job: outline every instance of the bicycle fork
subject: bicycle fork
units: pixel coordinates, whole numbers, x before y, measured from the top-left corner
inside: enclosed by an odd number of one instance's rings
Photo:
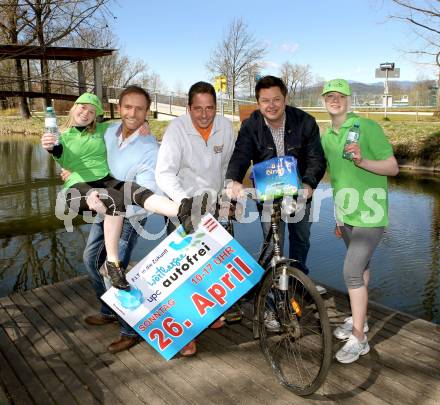
[[[275,271],[277,263],[283,260],[281,255],[280,238],[278,233],[279,227],[279,219],[272,217],[271,226],[271,231],[273,242],[273,255],[270,264],[272,274],[273,282],[273,288],[277,289],[281,291],[287,291],[288,289],[289,280],[286,269],[286,266],[282,266],[282,271],[278,278],[276,276]],[[258,310],[259,290],[256,295],[256,299],[254,301],[253,326],[253,333],[254,339],[259,339],[259,322],[264,322],[264,318],[263,320],[258,319]],[[268,274],[267,277],[271,277]],[[273,216],[276,214],[272,214]]]

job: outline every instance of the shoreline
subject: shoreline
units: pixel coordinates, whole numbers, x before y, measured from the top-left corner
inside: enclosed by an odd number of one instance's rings
[[[399,168],[409,171],[426,172],[436,174],[440,174],[440,165],[433,165],[432,162],[424,160],[419,161],[413,159],[397,158]],[[40,137],[42,132],[34,131],[10,130],[0,130],[0,136],[23,135],[25,136]]]
[[[435,174],[440,174],[440,166],[429,165],[429,162],[423,162],[423,164],[417,163],[411,160],[397,159],[398,164],[400,169],[403,169],[407,171],[413,171],[430,173]]]

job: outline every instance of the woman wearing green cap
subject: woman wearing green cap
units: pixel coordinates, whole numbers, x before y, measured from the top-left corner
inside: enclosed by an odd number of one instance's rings
[[[118,255],[118,244],[121,233],[126,201],[124,197],[128,197],[129,203],[139,205],[147,210],[168,216],[177,216],[187,232],[192,231],[191,214],[192,199],[184,199],[179,205],[165,197],[156,195],[151,191],[132,182],[122,182],[112,177],[109,171],[104,135],[107,125],[103,123],[98,123],[96,117],[103,114],[102,104],[96,95],[89,93],[84,93],[75,102],[69,113],[67,121],[61,135],[59,144],[55,146],[56,136],[49,133],[44,134],[42,138],[42,146],[51,153],[57,162],[64,168],[68,169],[71,173],[64,185],[69,207],[74,211],[80,213],[89,210],[86,199],[91,192],[98,189],[102,205],[97,210],[100,214],[104,214],[104,231],[107,259],[105,266],[114,287],[128,290],[129,286],[125,277],[125,270],[121,267]]]
[[[380,126],[375,122],[348,112],[351,104],[351,90],[347,81],[342,79],[334,79],[325,84],[322,94],[325,106],[331,118],[331,125],[321,137],[321,141],[327,161],[327,167],[333,191],[337,224],[335,230],[336,236],[343,238],[347,248],[343,269],[344,279],[348,289],[352,315],[340,326],[335,329],[334,334],[337,338],[348,342],[336,353],[336,359],[342,363],[350,363],[356,361],[360,356],[368,353],[370,349],[367,338],[368,326],[366,318],[368,301],[369,262],[374,250],[380,241],[388,221],[388,203],[387,176],[396,176],[399,170],[392,148]],[[357,142],[347,144],[347,137],[350,132],[350,137],[359,138]]]

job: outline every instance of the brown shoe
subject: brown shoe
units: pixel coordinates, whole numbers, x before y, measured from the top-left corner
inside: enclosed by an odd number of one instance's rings
[[[138,336],[129,336],[121,335],[119,339],[111,343],[107,348],[110,353],[114,354],[128,349],[139,343],[142,339]]]
[[[222,328],[225,324],[223,317],[220,317],[209,326],[211,330],[212,329],[218,329]]]
[[[95,326],[99,326],[108,324],[113,323],[118,321],[116,317],[106,316],[102,314],[94,314],[96,315],[91,315],[84,318],[84,322],[89,325]]]
[[[194,340],[190,342],[180,350],[180,355],[184,357],[191,357],[195,355],[197,351],[197,349],[196,340]]]

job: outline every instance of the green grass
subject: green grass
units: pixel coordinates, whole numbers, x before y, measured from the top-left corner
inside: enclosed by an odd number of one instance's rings
[[[440,122],[409,122],[381,121],[381,125],[389,139],[393,147],[396,158],[400,161],[407,161],[422,165],[424,165],[440,167]],[[322,134],[326,130],[330,123],[319,123],[320,131]]]
[[[438,122],[438,119],[433,118],[432,116],[420,115],[416,114],[412,115],[408,114],[398,114],[400,113],[392,114],[388,114],[386,119],[382,110],[375,113],[373,113],[370,111],[359,111],[355,110],[357,115],[368,118],[376,121],[380,123],[385,121],[400,122],[404,121],[419,122]],[[318,120],[331,120],[327,112],[321,111],[312,111],[308,113],[313,116]]]
[[[401,161],[411,161],[417,164],[440,166],[440,122],[428,121],[415,121],[413,116],[413,121],[406,120],[396,121],[394,115],[389,122],[382,119],[378,119],[393,146],[397,158]],[[18,118],[2,117],[0,120],[0,134],[18,134],[34,135],[41,136],[43,127],[43,119],[34,117],[27,121]],[[149,119],[149,124],[153,133],[160,141],[170,121],[160,121],[153,119]],[[319,122],[321,133],[329,126],[329,122]],[[240,126],[240,122],[234,122],[234,127],[236,134]],[[59,119],[62,123],[63,116]]]
[[[440,123],[420,123],[409,122],[401,123],[387,122],[382,125],[386,134],[388,135],[391,143],[392,143],[396,158],[400,160],[409,160],[424,165],[429,163],[440,168]]]
[[[19,118],[2,116],[0,119],[0,134],[20,134],[41,136],[44,125],[44,119],[39,117],[33,117],[28,120],[23,120]],[[165,130],[169,123],[169,121],[160,121],[152,119],[149,119],[149,123],[152,133],[156,135],[158,139],[161,139]],[[66,118],[67,117],[58,117],[61,126]]]
[[[149,123],[151,130],[151,131],[156,137],[160,142],[166,129],[171,121],[160,121],[152,119],[149,119]]]
[[[44,122],[43,118],[32,118],[28,120],[23,120],[16,117],[8,117],[2,116],[0,119],[0,134],[16,134],[37,135],[41,135],[43,130]]]

